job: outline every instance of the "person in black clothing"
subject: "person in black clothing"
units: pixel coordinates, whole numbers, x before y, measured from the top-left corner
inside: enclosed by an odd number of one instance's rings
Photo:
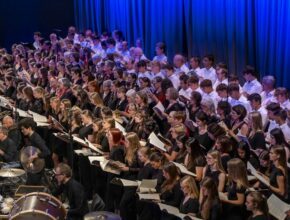
[[[110,149],[109,160],[114,161],[118,161],[122,163],[126,162],[125,161],[124,154],[124,149],[121,143],[122,138],[122,134],[120,130],[116,128],[111,128],[107,134]],[[122,192],[118,186],[111,184],[111,180],[118,176],[114,175],[116,174],[108,173],[107,177],[106,200],[106,210],[109,211],[114,211],[116,207],[117,209],[121,198]]]
[[[222,209],[220,201],[216,183],[211,178],[207,177],[202,180],[201,184],[200,195],[200,200],[199,198],[200,204],[200,215],[197,217],[200,217],[205,220],[217,220],[222,219],[221,217]]]
[[[231,159],[228,163],[228,175],[229,183],[227,189],[227,191],[226,198],[221,197],[221,201],[223,202],[223,215],[224,215],[223,219],[233,220],[242,220],[246,219],[246,215],[245,217],[246,211],[244,206],[245,198],[245,193],[249,185],[247,177],[247,173],[246,166],[243,161],[237,158],[233,158],[235,159]]]
[[[57,180],[59,187],[51,192],[55,196],[60,196],[63,192],[68,199],[69,203],[69,208],[67,214],[67,220],[82,220],[84,215],[89,211],[88,208],[88,203],[86,197],[85,192],[82,185],[72,178],[72,173],[71,169],[68,165],[61,163],[57,165],[55,176]]]
[[[13,141],[15,145],[18,150],[20,149],[20,146],[22,142],[22,137],[21,133],[19,129],[15,124],[13,118],[9,116],[5,116],[2,121],[2,125],[7,129],[8,129],[8,137]]]
[[[267,202],[267,199],[261,193],[256,191],[257,192],[251,192],[247,195],[245,204],[247,208],[247,210],[251,211],[253,213],[251,217],[247,220],[269,220],[269,216],[268,212],[269,210]]]
[[[8,130],[4,127],[0,127],[0,161],[8,163],[9,162],[17,161],[17,148],[14,142],[8,136]]]
[[[34,131],[36,124],[31,118],[24,118],[19,122],[19,126],[23,135],[27,137],[26,141],[25,146],[32,146],[38,148],[40,152],[35,154],[31,156],[30,160],[32,161],[38,158],[43,158],[43,159],[47,158],[50,154],[50,150],[47,147],[45,142],[41,137],[39,134]],[[26,184],[29,185],[40,185],[41,183],[41,179],[43,175],[43,170],[38,173],[32,173],[28,172],[27,175],[27,180]]]
[[[122,178],[124,179],[133,180],[133,181],[137,179],[139,170],[140,170],[141,164],[141,163],[138,159],[138,149],[140,148],[140,144],[139,139],[136,133],[131,132],[126,134],[125,139],[125,162],[126,166],[122,167],[120,167],[120,170],[122,170]],[[122,197],[120,201],[120,214],[123,220],[124,219],[132,220],[136,219],[135,202],[136,187],[125,187],[124,190]]]

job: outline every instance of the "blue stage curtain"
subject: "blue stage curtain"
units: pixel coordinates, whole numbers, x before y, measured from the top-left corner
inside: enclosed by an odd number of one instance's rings
[[[290,54],[290,1],[279,0],[184,0],[75,0],[75,22],[80,31],[90,27],[99,34],[103,31],[112,31],[116,29],[123,31],[125,37],[130,45],[134,45],[137,38],[141,38],[145,54],[151,59],[154,55],[156,42],[161,41],[166,43],[168,56],[171,60],[175,53],[181,53],[187,57],[196,56],[202,56],[209,53],[214,55],[217,62],[223,61],[227,63],[231,73],[240,74],[245,65],[249,64],[255,66],[261,77],[268,74],[275,75],[277,79],[277,84],[289,87],[290,79],[287,75],[290,63],[287,59]]]

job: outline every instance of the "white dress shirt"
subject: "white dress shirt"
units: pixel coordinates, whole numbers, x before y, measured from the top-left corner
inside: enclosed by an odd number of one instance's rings
[[[256,79],[254,79],[254,80],[246,82],[245,83],[243,86],[243,92],[245,92],[250,95],[251,94],[256,93],[261,94],[262,90],[262,86],[260,82]]]
[[[206,68],[202,68],[200,72],[200,77],[204,79],[208,79],[211,80],[213,85],[215,84],[217,78],[216,74],[216,70],[212,67],[208,69]]]

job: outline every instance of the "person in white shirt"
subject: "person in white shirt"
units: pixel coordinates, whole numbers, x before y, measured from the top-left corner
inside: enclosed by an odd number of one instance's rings
[[[230,103],[232,107],[240,104],[244,106],[246,108],[247,112],[250,112],[251,108],[249,103],[246,97],[243,96],[239,91],[239,85],[235,83],[231,83],[228,85],[228,89],[229,97],[228,102]]]
[[[140,78],[146,77],[151,80],[153,78],[150,72],[147,71],[147,64],[145,60],[141,60],[137,63],[138,73],[138,80],[139,81]],[[140,84],[140,82],[138,82],[138,83],[139,86]]]
[[[216,91],[218,95],[218,102],[223,101],[228,101],[228,86],[226,84],[222,83],[218,85],[216,89]]]
[[[152,61],[151,64],[151,76],[152,74],[153,78],[158,77],[158,76],[162,78],[162,79],[166,77],[164,75],[161,71],[161,63],[158,61]]]
[[[285,109],[290,110],[290,103],[287,89],[283,87],[278,87],[275,91],[275,96],[277,100],[278,103],[280,104],[281,108]]]
[[[180,81],[178,76],[174,74],[174,67],[170,64],[168,64],[164,66],[164,70],[167,77],[172,83],[175,89],[178,89],[180,85]]]
[[[203,92],[203,100],[206,97],[212,100],[215,106],[216,107],[217,107],[218,99],[218,95],[213,89],[211,80],[207,79],[203,80],[200,84],[201,89]]]
[[[261,97],[258,93],[254,93],[248,96],[248,100],[250,103],[251,109],[252,107],[252,112],[257,111],[260,113],[262,120],[263,128],[266,125],[267,119],[268,114],[266,109],[261,105],[262,98]]]
[[[214,84],[217,78],[216,74],[216,70],[213,68],[214,60],[214,56],[212,55],[206,55],[205,57],[204,55],[203,62],[204,68],[201,69],[201,79],[209,79],[213,82],[211,83]]]
[[[41,42],[40,42],[42,38],[41,35],[41,33],[39,32],[34,32],[34,36],[32,37],[34,37],[34,41],[33,45],[36,50],[42,49],[41,48]]]
[[[134,59],[135,63],[139,62],[141,60],[148,60],[146,56],[144,55],[143,51],[140,47],[136,47],[133,49],[133,53],[132,55],[134,56],[132,56]]]
[[[276,122],[280,127],[285,137],[285,139],[288,143],[290,140],[290,127],[288,125],[286,119],[287,121],[287,112],[283,109],[275,113],[275,120]]]
[[[270,132],[275,128],[279,128],[279,125],[276,123],[275,118],[275,113],[280,111],[281,109],[280,105],[277,103],[272,102],[266,106],[267,113],[267,117],[268,119],[265,126],[264,127],[264,131],[266,134],[266,140],[270,140]]]
[[[136,71],[134,67],[134,60],[131,58],[127,58],[129,59],[125,59],[124,63],[125,69],[126,67],[126,72],[130,74],[132,73],[136,73]]]
[[[130,53],[128,49],[128,42],[126,41],[124,41],[120,43],[117,48],[118,54],[120,55],[120,59],[122,60],[129,59],[130,57]]]
[[[262,80],[262,84],[263,90],[261,94],[262,100],[262,106],[266,107],[266,106],[272,102],[277,102],[276,98],[275,97],[275,80],[274,76],[268,75],[269,76],[264,76]]]
[[[239,90],[242,95],[243,91],[243,90],[241,86],[239,81],[239,77],[237,75],[233,74],[231,74],[230,76],[229,74],[228,80],[228,84],[233,83],[235,83],[239,85]]]
[[[93,53],[100,54],[103,49],[102,48],[100,38],[99,36],[96,36],[92,38],[92,44],[91,49],[95,52]]]
[[[227,77],[228,73],[227,69],[223,68],[221,68],[217,66],[216,71],[217,79],[213,86],[214,90],[216,90],[217,86],[221,84],[222,83],[228,85],[228,79]]]
[[[262,91],[262,87],[261,83],[257,80],[256,73],[253,67],[249,66],[247,66],[243,71],[243,76],[246,82],[245,83],[243,86],[243,95],[246,97],[253,93],[259,93],[259,95]]]
[[[182,55],[178,54],[177,53],[174,57],[173,61],[175,69],[175,74],[179,77],[181,72],[184,72],[186,75],[189,71],[189,70],[187,66],[185,64],[185,59]]]
[[[201,73],[200,62],[200,58],[198,57],[192,57],[190,60],[190,66],[191,68],[189,72],[194,72],[200,77],[201,77]]]
[[[196,75],[192,75],[188,80],[189,87],[190,87],[192,91],[196,91],[200,93],[202,95],[203,93],[200,87],[199,86],[199,77]]]
[[[180,101],[187,103],[187,101],[189,101],[191,97],[192,91],[192,90],[188,85],[188,81],[189,77],[187,75],[183,75],[179,77],[180,81],[180,86],[179,95],[180,99],[183,99]]]
[[[163,64],[166,64],[168,60],[167,61],[167,56],[165,54],[166,47],[165,43],[161,42],[158,42],[156,45],[155,49],[156,53],[156,55],[153,59],[153,61],[158,61]]]

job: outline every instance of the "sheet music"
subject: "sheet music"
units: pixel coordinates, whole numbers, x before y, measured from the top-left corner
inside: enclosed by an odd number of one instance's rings
[[[27,112],[22,110],[18,108],[17,109],[14,107],[13,106],[13,111],[17,111],[17,113],[18,113],[20,117],[31,118],[32,118],[32,115],[28,114]]]
[[[151,200],[160,201],[160,195],[156,193],[149,194],[137,193],[139,197],[140,201],[141,199],[146,200]]]
[[[165,109],[162,103],[160,101],[152,108],[156,108],[162,112],[166,111],[165,110]]]
[[[28,114],[31,114],[33,116],[33,120],[36,122],[38,122],[47,123],[48,121],[47,117],[34,112],[30,110],[28,110]]]
[[[47,127],[51,124],[48,123],[35,121],[38,127]]]
[[[87,143],[89,148],[99,153],[99,154],[103,154],[105,153],[98,148],[94,146],[91,142],[86,139],[88,138],[85,138],[85,142]]]
[[[219,198],[222,200],[228,200],[228,198],[226,194],[222,192],[219,192]]]
[[[181,173],[195,177],[196,177],[196,174],[192,172],[189,171],[184,165],[174,162],[173,163],[180,169]]]
[[[142,193],[154,193],[156,192],[157,180],[158,179],[143,179],[140,184],[139,188],[139,192]]]
[[[60,122],[53,117],[51,116],[52,121],[55,125],[56,123],[56,126],[59,126],[64,133],[66,131],[66,127],[65,129]]]
[[[74,152],[78,155],[89,156],[94,154],[89,150],[91,149],[80,149],[78,150],[74,150]]]
[[[251,174],[252,174],[261,182],[267,186],[271,185],[270,184],[269,181],[266,180],[263,176],[259,174],[255,168],[254,168],[250,162],[247,162],[247,169],[250,170]]]
[[[119,122],[115,121],[115,127],[119,129],[123,134],[124,135],[128,134],[127,133],[125,130],[125,129]]]
[[[106,160],[104,156],[89,156],[88,158],[91,164],[95,161],[102,162]]]
[[[276,195],[272,194],[268,199],[267,201],[269,209],[269,213],[275,217],[280,220],[285,219],[287,215],[284,213],[289,210],[290,210],[290,205],[287,204],[278,198]]]
[[[74,141],[84,146],[88,146],[88,144],[86,143],[87,142],[82,139],[73,135],[74,136],[72,136]]]
[[[248,181],[258,180],[257,179],[256,177],[252,175],[248,175],[247,177]]]
[[[165,152],[167,151],[163,142],[158,138],[154,132],[152,132],[149,137],[149,143],[153,145],[159,149]]]
[[[125,187],[137,187],[141,184],[140,183],[139,181],[135,181],[129,180],[119,178],[115,178],[110,182],[112,183],[119,184]]]
[[[115,174],[120,175],[120,170],[117,169],[113,167],[109,164],[110,162],[110,161],[105,159],[105,160],[100,162],[100,165],[103,171]]]

